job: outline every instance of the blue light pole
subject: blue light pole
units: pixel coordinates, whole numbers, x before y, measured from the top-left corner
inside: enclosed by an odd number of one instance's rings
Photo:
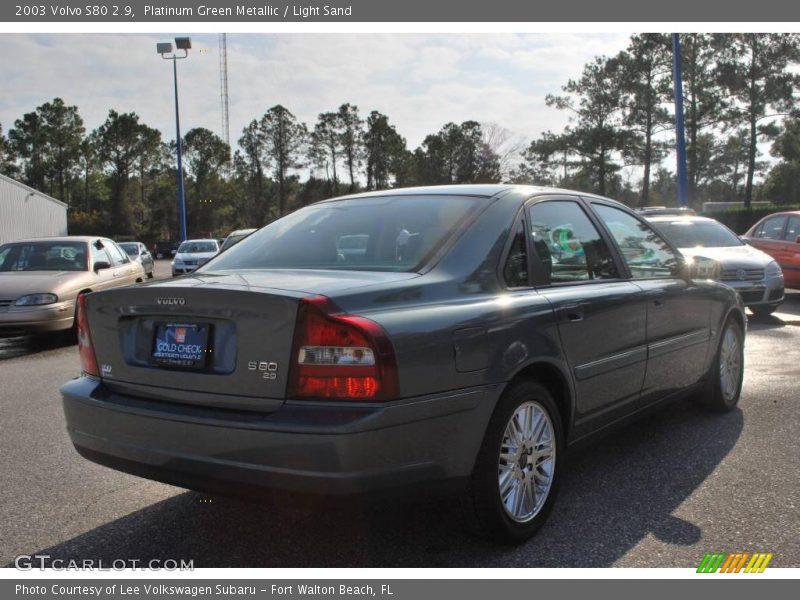
[[[173,52],[173,47],[171,43],[157,43],[157,51],[163,59],[173,61],[174,89],[176,128],[177,177],[178,197],[178,205],[180,236],[180,242],[185,241],[187,237],[186,222],[186,212],[185,195],[182,162],[182,148],[179,115],[178,83],[177,76],[177,60],[188,58],[188,49],[191,49],[191,39],[187,37],[175,38],[176,50],[183,50],[183,56]]]
[[[688,181],[686,163],[686,153],[683,96],[682,75],[682,61],[679,34],[672,34],[673,56],[674,95],[675,107],[676,139],[677,171],[677,198],[679,206],[686,206],[688,202]]]

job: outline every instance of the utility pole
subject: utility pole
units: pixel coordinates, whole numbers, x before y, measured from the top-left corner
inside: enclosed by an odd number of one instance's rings
[[[685,128],[684,119],[682,73],[682,61],[679,34],[673,32],[672,36],[673,54],[673,68],[674,90],[676,137],[677,179],[677,200],[679,206],[686,206],[688,202],[688,182],[686,160]]]
[[[172,43],[157,43],[157,51],[164,60],[173,60],[174,90],[176,133],[177,175],[179,226],[181,243],[187,239],[186,208],[182,158],[182,146],[180,129],[177,66],[177,60],[188,58],[188,52],[191,48],[191,39],[187,37],[175,38],[176,48],[182,51],[182,56],[173,51]]]
[[[221,122],[222,136],[225,142],[230,146],[229,117],[228,73],[227,62],[227,42],[225,33],[220,33],[219,38],[220,97],[221,111]]]

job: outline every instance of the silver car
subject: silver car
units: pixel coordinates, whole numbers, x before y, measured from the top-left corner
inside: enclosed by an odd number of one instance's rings
[[[702,256],[717,261],[721,269],[718,280],[737,290],[745,305],[757,316],[764,316],[773,313],[784,300],[784,277],[780,266],[766,253],[747,244],[723,224],[711,218],[692,216],[680,217],[668,216],[648,217],[653,225],[686,256]]]
[[[132,261],[141,264],[147,278],[153,278],[154,272],[154,259],[151,253],[143,243],[139,242],[123,242],[118,244],[128,255]]]
[[[214,257],[220,251],[218,240],[209,238],[210,239],[199,239],[187,240],[181,243],[176,253],[172,263],[172,275],[175,276],[183,274],[191,273]]]

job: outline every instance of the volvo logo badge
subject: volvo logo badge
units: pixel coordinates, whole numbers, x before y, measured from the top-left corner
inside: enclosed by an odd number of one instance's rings
[[[160,297],[155,299],[158,305],[166,305],[183,306],[185,303],[185,298],[179,297]]]

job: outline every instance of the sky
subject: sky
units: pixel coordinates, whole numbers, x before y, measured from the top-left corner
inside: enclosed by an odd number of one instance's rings
[[[560,130],[567,122],[568,115],[544,104],[547,93],[558,93],[569,78],[578,78],[585,63],[595,56],[615,54],[626,46],[629,34],[333,34],[228,34],[228,57],[231,141],[234,148],[244,126],[275,104],[282,104],[312,128],[319,113],[334,110],[347,101],[358,106],[363,117],[373,110],[383,111],[412,148],[449,121],[460,122],[468,119],[499,124],[527,141],[547,130]],[[102,123],[111,107],[119,112],[136,112],[145,124],[160,129],[165,139],[175,139],[175,128],[171,64],[157,56],[155,42],[172,40],[165,34],[0,34],[0,123],[6,134],[17,118],[57,96],[78,107],[88,132]],[[176,35],[192,35],[193,48],[188,59],[178,63],[182,133],[200,126],[221,134],[218,35],[176,31]]]

